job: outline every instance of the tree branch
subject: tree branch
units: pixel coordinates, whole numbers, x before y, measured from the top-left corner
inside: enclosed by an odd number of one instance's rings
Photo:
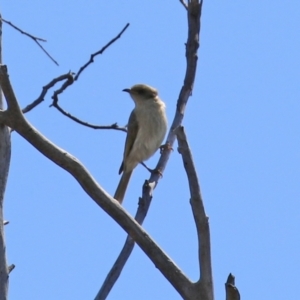
[[[39,97],[30,104],[23,108],[22,111],[24,114],[28,112],[34,108],[41,103],[44,99],[49,89],[55,86],[55,84],[59,82],[59,81],[68,80],[72,77],[72,73],[70,72],[67,73],[62,75],[52,80],[42,88],[42,91]]]
[[[41,153],[53,162],[68,172],[76,179],[83,189],[94,201],[98,205],[120,225],[135,241],[180,294],[183,298],[187,299],[192,283],[175,264],[158,246],[135,220],[125,211],[123,207],[104,190],[94,179],[80,162],[80,161],[68,153],[64,150],[59,148],[45,137],[26,120],[19,106],[7,74],[7,70],[6,66],[0,66],[0,83],[9,108],[5,111],[0,111],[0,122],[10,127],[18,133],[31,144]]]
[[[40,41],[43,42],[48,42],[45,39],[39,38],[28,33],[24,31],[10,22],[2,18],[0,19],[5,23],[9,25],[18,31],[22,34],[23,34],[32,39],[42,50],[57,66],[59,65],[55,59],[48,53],[40,43]]]
[[[188,9],[188,7],[184,0],[179,0],[180,2],[187,11]]]
[[[93,54],[91,54],[89,61],[82,66],[77,73],[74,80],[76,81],[79,77],[82,72],[92,63],[94,62],[94,58],[98,55],[103,54],[103,52],[117,40],[119,39],[129,26],[131,24],[127,23],[124,28],[123,28],[119,34],[110,41],[103,47],[98,51]]]
[[[49,89],[53,87],[57,82],[64,81],[62,85],[59,89],[54,92],[52,97],[53,101],[50,107],[52,106],[56,108],[60,112],[67,117],[80,124],[87,127],[94,129],[110,129],[122,131],[127,133],[127,129],[124,127],[120,127],[116,122],[111,125],[94,125],[87,122],[83,121],[66,111],[59,105],[58,100],[59,102],[58,95],[61,94],[70,86],[76,81],[77,81],[81,73],[94,61],[94,57],[101,54],[110,46],[117,40],[119,39],[129,26],[131,24],[127,23],[124,28],[120,31],[118,35],[112,39],[104,46],[100,50],[95,53],[91,55],[90,60],[82,66],[80,68],[75,77],[73,72],[69,72],[58,77],[53,79],[53,80],[43,87],[42,91],[39,97],[34,101],[23,109],[23,113],[27,113],[38,105],[42,102]]]
[[[8,283],[9,273],[7,265],[6,250],[5,238],[4,231],[4,225],[9,223],[4,220],[4,214],[3,210],[4,204],[4,196],[6,188],[7,181],[10,164],[11,152],[11,146],[10,131],[8,127],[3,124],[0,124],[0,300],[6,300],[8,291]],[[2,23],[0,18],[0,64],[2,61]],[[1,88],[0,89],[0,110],[4,110],[4,106]]]
[[[76,81],[77,81],[80,75],[90,64],[94,62],[94,58],[98,55],[103,54],[104,51],[116,41],[119,39],[129,26],[131,24],[127,23],[117,36],[112,39],[104,46],[98,51],[93,54],[91,54],[89,61],[82,66],[80,68],[74,78],[72,73],[65,83],[64,82],[60,89],[56,90],[52,97],[53,101],[54,102],[50,105],[54,107],[64,115],[76,122],[87,127],[95,129],[112,129],[126,132],[128,130],[124,127],[120,127],[115,123],[111,125],[105,126],[93,125],[81,120],[67,112],[59,106],[58,101],[58,95],[62,93],[65,89],[71,85]]]
[[[186,46],[186,61],[187,59],[186,71],[184,79],[184,84],[181,89],[177,103],[177,107],[171,127],[167,137],[167,144],[170,146],[165,148],[156,167],[162,174],[169,159],[171,153],[171,149],[176,139],[176,134],[174,130],[181,125],[184,115],[186,105],[193,89],[196,72],[198,57],[199,39],[202,4],[203,1],[193,0],[188,2],[188,12],[187,16],[188,20],[188,36]],[[106,278],[95,300],[105,299],[120,275],[134,247],[134,243],[130,237],[127,237],[125,244],[118,257]],[[156,186],[160,178],[159,174],[151,174],[149,181],[150,185],[144,185],[143,190],[143,195],[139,202],[139,206],[135,218],[139,224],[143,224],[145,218],[149,209],[151,202],[153,190]]]
[[[94,129],[112,129],[127,132],[127,129],[124,127],[119,127],[116,122],[115,124],[105,126],[101,125],[94,125],[87,122],[81,120],[67,112],[62,108],[59,106],[58,101],[58,95],[62,93],[66,88],[72,84],[73,84],[74,80],[73,76],[70,76],[63,84],[60,89],[56,90],[52,96],[53,102],[50,106],[54,107],[64,115],[76,122],[87,127]]]
[[[178,151],[182,156],[183,164],[187,174],[191,198],[190,201],[197,231],[198,241],[199,268],[200,274],[199,282],[195,286],[202,290],[200,294],[205,295],[204,299],[214,299],[213,292],[213,281],[211,259],[210,234],[208,219],[205,212],[199,181],[189,145],[188,144],[186,135],[183,127],[179,127],[176,131],[179,146]]]
[[[8,266],[8,272],[10,273],[14,270],[15,266],[13,263],[12,265]]]
[[[105,300],[115,283],[118,279],[121,273],[123,267],[126,263],[134,247],[134,240],[130,237],[132,236],[128,235],[124,245],[119,255],[110,271],[106,277],[101,287],[94,300]]]
[[[230,273],[225,284],[226,296],[226,300],[240,300],[240,294],[238,290],[235,285],[235,277]]]

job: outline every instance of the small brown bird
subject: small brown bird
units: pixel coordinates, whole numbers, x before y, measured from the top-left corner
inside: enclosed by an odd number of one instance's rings
[[[135,84],[132,88],[123,90],[124,92],[128,92],[135,103],[135,107],[130,115],[127,127],[127,135],[123,157],[123,161],[119,170],[119,174],[123,173],[115,193],[114,197],[121,204],[123,200],[126,190],[129,181],[133,170],[139,163],[144,161],[151,157],[159,148],[165,136],[167,129],[167,120],[165,112],[165,104],[158,96],[158,91],[154,88],[144,84]]]

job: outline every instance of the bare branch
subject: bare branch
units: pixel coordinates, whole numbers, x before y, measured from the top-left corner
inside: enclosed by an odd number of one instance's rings
[[[77,80],[82,72],[92,63],[94,62],[94,57],[101,54],[111,45],[117,40],[119,39],[129,26],[131,24],[127,23],[125,26],[117,36],[110,41],[103,47],[98,51],[93,54],[91,54],[90,59],[88,62],[81,67],[80,68],[76,75],[74,80]]]
[[[13,263],[12,265],[8,266],[8,273],[10,273],[14,270],[15,266]]]
[[[200,278],[201,286],[198,287],[202,289],[202,294],[205,294],[205,299],[214,299],[213,294],[213,283],[211,259],[210,234],[208,219],[208,217],[206,216],[202,197],[200,187],[199,181],[189,145],[188,144],[186,135],[183,127],[179,127],[176,131],[179,146],[177,151],[182,155],[183,163],[184,167],[186,171],[188,179],[191,198],[190,201],[195,222],[198,238],[198,252],[199,258]]]
[[[93,54],[91,56],[89,61],[81,67],[75,77],[74,78],[72,74],[70,76],[66,82],[64,82],[60,89],[56,90],[52,97],[53,101],[54,102],[50,105],[54,107],[64,115],[76,122],[87,127],[95,129],[110,129],[117,130],[125,132],[128,130],[124,127],[117,126],[117,122],[111,125],[105,126],[94,125],[87,122],[81,120],[69,113],[62,109],[58,103],[58,95],[62,93],[66,88],[74,83],[79,77],[82,72],[94,61],[94,57],[102,53],[117,40],[119,39],[129,26],[131,24],[127,23],[123,29],[122,29],[118,35],[111,40],[104,46],[100,50]]]
[[[230,273],[225,284],[226,296],[226,300],[240,300],[240,294],[238,290],[235,285],[235,277]]]
[[[120,32],[120,33],[105,45],[102,49],[91,55],[90,60],[84,65],[80,68],[76,76],[74,78],[74,73],[69,72],[58,77],[53,79],[51,82],[44,86],[40,95],[37,99],[23,109],[23,113],[29,112],[31,110],[42,102],[49,89],[53,87],[57,82],[65,80],[62,85],[59,89],[55,91],[52,97],[53,101],[50,106],[54,107],[64,115],[69,118],[78,123],[84,126],[95,129],[111,129],[120,131],[127,132],[126,127],[120,127],[116,122],[111,125],[94,125],[87,122],[83,121],[64,110],[58,103],[58,95],[63,93],[64,89],[65,90],[76,81],[83,70],[89,66],[93,61],[95,56],[101,54],[111,45],[118,39],[120,38],[125,31],[129,26],[129,22]]]
[[[87,122],[81,120],[72,115],[61,108],[58,104],[59,103],[54,103],[53,106],[58,109],[61,113],[74,121],[84,126],[94,129],[106,129],[111,130],[111,129],[120,131],[127,132],[127,130],[125,127],[121,127],[116,123],[111,124],[113,125],[94,125]]]
[[[73,84],[74,80],[72,75],[63,84],[60,89],[56,90],[52,96],[53,102],[50,106],[54,107],[64,115],[76,122],[87,127],[95,129],[112,129],[127,132],[127,129],[124,127],[120,127],[115,123],[111,125],[107,126],[102,126],[90,124],[87,122],[81,120],[67,112],[59,106],[58,101],[58,95],[62,93],[69,85]]]
[[[123,267],[126,263],[126,262],[130,255],[134,247],[134,240],[128,235],[125,243],[120,254],[115,262],[113,267],[108,274],[106,278],[99,291],[94,300],[105,300],[107,297],[112,288],[119,277]]]
[[[102,188],[80,162],[78,159],[58,147],[45,137],[27,121],[22,113],[9,80],[6,66],[0,66],[0,83],[9,108],[5,111],[0,111],[0,122],[10,127],[18,133],[31,144],[40,152],[50,160],[68,172],[76,179],[83,189],[94,201],[98,205],[120,225],[135,241],[152,261],[155,265],[176,289],[181,294],[184,299],[192,299],[188,296],[192,286],[191,282],[176,265],[159,247],[151,238],[143,228],[126,212],[123,207],[104,190]]]
[[[62,93],[66,88],[74,83],[74,79],[73,75],[75,75],[71,72],[66,73],[68,74],[64,74],[54,79],[42,88],[42,91],[39,97],[30,104],[25,107],[22,111],[23,113],[27,113],[41,103],[44,99],[49,89],[53,87],[54,85],[60,81],[66,80],[65,81],[59,89],[55,91],[53,97],[52,95],[53,103],[49,106],[52,106],[59,110],[61,113],[78,123],[91,128],[96,129],[112,129],[126,132],[128,130],[124,127],[121,127],[117,125],[117,123],[112,124],[107,126],[93,125],[83,121],[75,117],[60,107],[58,103],[58,95]]]
[[[188,7],[184,0],[179,0],[182,5],[183,5],[186,10],[188,9]]]
[[[10,22],[2,18],[0,19],[5,23],[9,25],[18,31],[22,34],[23,34],[32,39],[44,52],[57,66],[59,65],[55,59],[49,54],[39,42],[48,42],[45,39],[39,38],[28,33],[24,31]]]
[[[24,31],[10,22],[11,21],[4,20],[6,19],[1,18],[1,20],[5,23],[9,25],[18,31],[22,34],[23,34],[29,37],[34,40],[43,42],[47,42],[47,40],[45,40],[45,39],[34,36]]]
[[[176,133],[173,131],[181,125],[188,100],[193,88],[196,72],[198,56],[200,24],[202,5],[202,1],[194,0],[192,4],[189,1],[188,14],[188,36],[186,46],[186,56],[187,62],[186,71],[184,79],[184,84],[181,89],[177,103],[177,107],[171,127],[167,137],[167,143],[169,147],[164,149],[156,167],[162,174],[166,166],[170,156],[172,147],[176,139]],[[127,261],[134,246],[134,244],[129,237],[125,240],[125,244],[111,270],[107,276],[97,296],[96,300],[105,299],[118,278]],[[152,173],[148,182],[151,183],[143,187],[143,195],[139,202],[139,206],[135,216],[135,220],[142,225],[151,204],[153,190],[156,186],[160,178],[159,174]]]
[[[1,125],[0,128],[0,300],[6,300],[8,291],[8,279],[9,275],[8,271],[6,253],[6,247],[4,230],[4,226],[6,221],[4,221],[4,198],[9,170],[10,165],[11,151],[11,139],[9,127]],[[0,64],[2,61],[2,22],[0,18]],[[3,96],[1,88],[0,89],[0,110],[4,110],[4,105]]]
[[[39,97],[30,104],[25,107],[22,111],[24,114],[28,112],[34,108],[41,103],[44,99],[49,89],[53,87],[57,82],[68,79],[74,75],[70,72],[66,73],[68,74],[64,74],[52,80],[46,85],[42,88],[42,91]]]

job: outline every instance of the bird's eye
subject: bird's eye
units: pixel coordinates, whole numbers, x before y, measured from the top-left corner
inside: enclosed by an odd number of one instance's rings
[[[141,95],[144,94],[144,90],[143,89],[139,89],[138,91],[137,89],[137,93]]]

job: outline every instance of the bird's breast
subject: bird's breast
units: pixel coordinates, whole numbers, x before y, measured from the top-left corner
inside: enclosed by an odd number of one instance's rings
[[[139,160],[139,162],[146,160],[154,154],[160,146],[165,136],[167,129],[167,121],[165,113],[165,106],[163,102],[159,103],[153,102],[148,104],[141,107],[136,107],[135,111],[139,128],[137,135],[137,137],[132,150],[133,152]]]

